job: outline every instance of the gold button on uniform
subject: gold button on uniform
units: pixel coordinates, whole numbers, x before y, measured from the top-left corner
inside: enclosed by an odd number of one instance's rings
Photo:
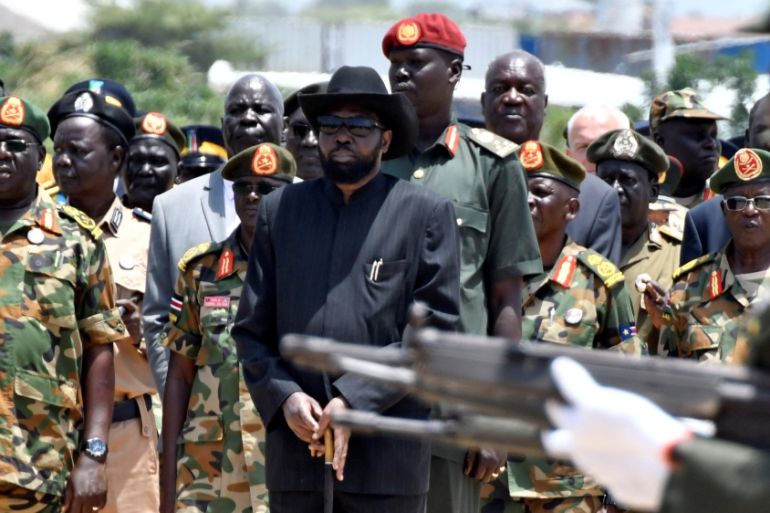
[[[425,171],[423,169],[419,168],[413,172],[413,178],[418,179],[418,180],[423,179],[425,175]]]

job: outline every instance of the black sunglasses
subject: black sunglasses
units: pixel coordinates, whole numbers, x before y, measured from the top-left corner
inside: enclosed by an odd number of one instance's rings
[[[26,141],[21,139],[10,139],[8,140],[0,141],[0,148],[4,148],[8,151],[14,153],[19,153],[24,152],[28,148],[32,146],[36,146],[38,143]]]
[[[246,196],[255,193],[259,196],[264,196],[283,186],[281,185],[273,185],[265,181],[261,181],[255,184],[244,182],[236,182],[232,184],[233,192],[237,195]]]
[[[356,137],[363,138],[368,136],[374,128],[385,129],[387,128],[370,118],[361,116],[351,117],[341,117],[333,115],[323,115],[317,117],[317,122],[320,132],[327,135],[333,135],[337,133],[341,127],[345,127],[352,136]]]
[[[303,139],[310,133],[312,129],[310,125],[306,123],[291,123],[290,126],[292,132],[297,138]]]
[[[752,198],[748,198],[740,196],[735,196],[733,197],[725,198],[723,201],[727,210],[734,211],[741,211],[748,207],[749,203],[753,204],[754,208],[758,210],[770,210],[770,196],[757,196]]]

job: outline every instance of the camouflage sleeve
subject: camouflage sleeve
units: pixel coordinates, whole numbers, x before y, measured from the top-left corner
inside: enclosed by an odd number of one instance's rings
[[[598,337],[600,346],[623,354],[640,355],[647,354],[647,348],[642,338],[636,334],[634,314],[630,298],[622,280],[610,287],[606,286],[602,280],[597,277],[596,282],[597,290],[602,290],[601,298],[597,298],[597,306],[598,314],[602,316],[602,329]]]
[[[171,350],[180,355],[190,359],[196,359],[201,346],[202,336],[200,329],[200,305],[198,299],[198,292],[199,274],[196,266],[188,266],[186,270],[179,275],[175,287],[170,306],[170,321],[166,329],[165,335],[162,339],[162,343]]]
[[[76,312],[78,327],[82,337],[84,347],[107,344],[125,339],[128,335],[128,331],[122,321],[116,306],[116,290],[105,246],[101,238],[89,238],[83,234],[82,239],[83,255],[78,272],[78,288],[76,292]]]
[[[666,351],[670,356],[678,355],[680,343],[686,337],[687,333],[689,311],[686,305],[686,297],[687,281],[683,279],[679,279],[674,284],[671,290],[669,302],[670,312],[670,320],[661,327],[659,347]]]

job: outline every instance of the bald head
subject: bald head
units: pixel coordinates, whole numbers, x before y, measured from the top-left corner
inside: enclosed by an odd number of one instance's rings
[[[588,172],[595,172],[595,165],[587,160],[586,153],[588,146],[601,135],[612,130],[631,127],[630,120],[622,111],[614,107],[603,105],[587,105],[575,112],[569,120],[567,126],[567,155],[582,163]]]
[[[748,126],[746,133],[745,147],[757,148],[770,151],[770,92],[757,101],[752,107],[749,115]]]
[[[226,96],[225,103],[225,112],[221,122],[225,144],[229,156],[233,156],[246,148],[265,142],[280,144],[283,125],[283,99],[281,93],[274,84],[261,75],[255,74],[248,74],[238,79],[230,89]]]
[[[490,64],[486,74],[485,89],[481,97],[482,108],[487,129],[510,140],[520,144],[528,140],[538,139],[543,124],[548,98],[545,92],[545,70],[541,61],[533,55],[523,50],[516,50],[495,58]]]

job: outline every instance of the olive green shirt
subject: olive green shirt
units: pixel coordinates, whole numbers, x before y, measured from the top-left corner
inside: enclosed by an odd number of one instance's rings
[[[460,123],[451,123],[433,145],[421,152],[414,150],[406,156],[383,163],[383,172],[416,184],[424,185],[453,201],[461,243],[461,284],[460,329],[467,333],[487,335],[489,323],[486,298],[489,286],[495,282],[514,277],[543,273],[539,248],[527,201],[527,187],[524,175],[515,153],[517,145],[484,129],[472,128]]]

